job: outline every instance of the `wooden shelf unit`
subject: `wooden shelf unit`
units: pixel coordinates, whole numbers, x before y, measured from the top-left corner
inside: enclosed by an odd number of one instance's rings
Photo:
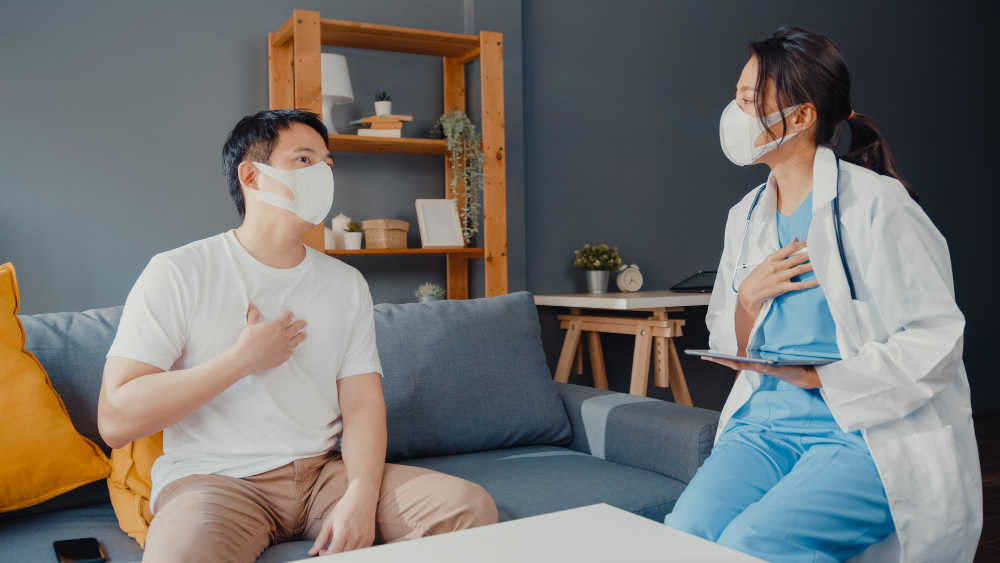
[[[328,144],[332,152],[381,153],[447,155],[447,142],[441,139],[399,138],[367,137],[354,134],[329,135]]]
[[[465,248],[417,248],[395,249],[371,249],[349,250],[324,250],[327,255],[377,255],[390,254],[394,255],[411,254],[443,254],[464,256],[466,259],[471,258],[483,258],[484,254],[484,249],[480,248],[467,247]]]
[[[443,113],[455,110],[466,111],[465,64],[480,59],[482,122],[478,124],[482,134],[485,159],[483,170],[482,219],[480,223],[485,248],[433,249],[343,250],[325,251],[331,255],[445,254],[447,263],[447,298],[468,299],[469,260],[482,258],[484,262],[486,297],[508,293],[504,136],[503,64],[502,33],[482,30],[478,36],[353,22],[323,18],[316,11],[294,10],[292,16],[268,37],[269,109],[303,109],[321,115],[321,49],[323,45],[410,53],[443,57]],[[330,135],[328,144],[332,152],[447,155],[446,141],[437,139],[360,137],[356,135]],[[324,252],[323,224],[306,235],[305,243]],[[445,161],[445,197],[453,198],[450,187],[453,174],[446,156]],[[460,197],[457,205],[465,204]]]

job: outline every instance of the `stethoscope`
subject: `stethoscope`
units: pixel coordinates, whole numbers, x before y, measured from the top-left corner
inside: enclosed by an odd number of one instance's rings
[[[852,299],[856,299],[856,294],[852,276],[844,252],[840,228],[839,195],[839,160],[836,160],[837,172],[835,191],[835,197],[832,203],[832,208],[834,227],[839,252],[843,267],[849,286]],[[735,284],[738,271],[747,269],[757,264],[740,263],[743,259],[744,245],[750,229],[753,212],[767,184],[766,182],[759,186],[747,215],[746,225],[737,260],[737,264],[734,269],[731,286],[735,294],[739,292]]]

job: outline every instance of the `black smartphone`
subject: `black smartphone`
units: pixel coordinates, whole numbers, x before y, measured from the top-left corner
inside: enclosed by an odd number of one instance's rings
[[[94,538],[80,538],[76,539],[54,541],[53,546],[59,563],[106,563],[105,555],[98,541]]]

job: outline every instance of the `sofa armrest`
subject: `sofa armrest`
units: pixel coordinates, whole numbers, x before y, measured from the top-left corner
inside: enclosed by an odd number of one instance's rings
[[[574,438],[569,448],[613,462],[647,470],[687,483],[711,452],[720,416],[720,412],[653,399],[557,382],[556,386],[571,422]]]

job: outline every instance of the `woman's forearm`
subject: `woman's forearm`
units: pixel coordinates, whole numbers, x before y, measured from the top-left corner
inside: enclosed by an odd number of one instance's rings
[[[738,347],[738,352],[745,351],[748,345],[749,336],[761,308],[761,303],[746,305],[738,295],[735,311],[735,329]]]

